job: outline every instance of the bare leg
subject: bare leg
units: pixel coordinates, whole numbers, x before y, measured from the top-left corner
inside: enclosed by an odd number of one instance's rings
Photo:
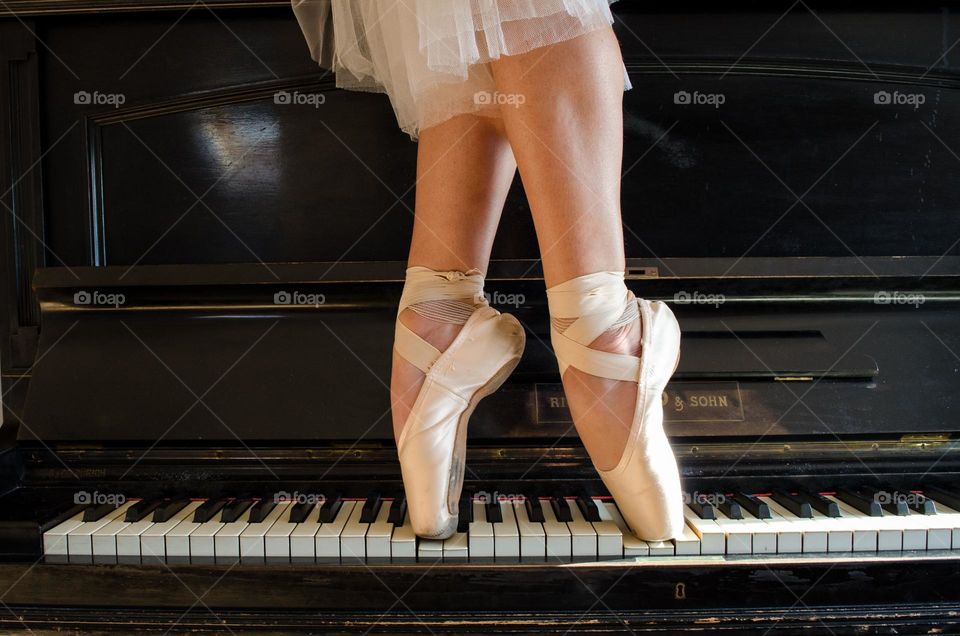
[[[470,115],[462,115],[422,131],[419,140],[414,231],[407,265],[428,267],[432,269],[465,271],[477,269],[486,274],[490,253],[505,199],[516,171],[516,164],[499,119]],[[398,439],[424,379],[421,371],[394,353],[392,366],[391,395],[394,435]],[[463,326],[434,321],[407,309],[399,317],[406,326],[440,350],[445,350]]]
[[[625,267],[620,202],[623,127],[622,116],[623,78],[621,53],[612,29],[599,29],[573,39],[516,56],[503,57],[492,65],[498,92],[524,96],[523,105],[502,107],[507,135],[517,161],[536,227],[547,288],[579,276],[600,271],[622,271]],[[594,377],[570,366],[562,377],[573,419],[588,452],[599,469],[609,470],[618,464],[633,420],[637,384]],[[636,320],[623,327],[602,333],[590,346],[595,349],[640,356],[640,321]]]

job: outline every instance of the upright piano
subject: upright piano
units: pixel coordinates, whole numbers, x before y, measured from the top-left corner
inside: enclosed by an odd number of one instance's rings
[[[391,432],[388,391],[392,332],[412,223],[416,146],[398,130],[384,96],[343,92],[309,58],[288,4],[280,0],[157,1],[9,0],[0,7],[0,160],[3,425],[0,429],[0,630],[196,631],[342,633],[700,632],[712,628],[731,633],[952,633],[960,631],[960,106],[960,17],[954,3],[754,2],[676,6],[625,0],[615,5],[616,28],[635,89],[625,94],[624,223],[630,288],[639,296],[669,302],[683,328],[681,365],[663,395],[667,426],[682,471],[687,529],[676,541],[653,543],[631,537],[577,438],[559,384],[533,227],[518,178],[508,200],[487,279],[490,302],[520,318],[528,337],[523,360],[505,387],[480,403],[472,419],[460,527],[451,540],[419,541],[411,531]]]

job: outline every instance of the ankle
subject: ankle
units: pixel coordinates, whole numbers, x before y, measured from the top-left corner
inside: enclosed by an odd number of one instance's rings
[[[438,350],[443,351],[447,349],[462,329],[464,325],[435,320],[426,317],[410,309],[406,309],[400,313],[399,319],[404,325]]]
[[[642,331],[641,322],[638,318],[627,324],[604,331],[589,346],[590,348],[611,353],[640,357],[642,350]]]

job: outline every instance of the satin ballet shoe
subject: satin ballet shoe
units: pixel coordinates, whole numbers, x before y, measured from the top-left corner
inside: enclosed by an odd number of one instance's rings
[[[676,318],[665,303],[633,298],[623,283],[623,274],[618,272],[602,272],[577,278],[548,290],[551,315],[570,325],[561,332],[554,323],[551,336],[562,373],[569,365],[591,375],[616,380],[636,382],[638,386],[636,404],[629,436],[619,461],[613,469],[597,471],[633,533],[640,539],[662,542],[680,536],[684,526],[682,491],[675,457],[663,428],[662,392],[679,363],[680,331]],[[641,358],[592,349],[587,346],[629,309],[628,302],[636,302],[642,330]]]
[[[395,347],[398,355],[425,372],[425,379],[398,441],[398,450],[408,509],[414,532],[422,538],[444,539],[455,533],[458,523],[458,505],[464,477],[468,421],[478,402],[501,386],[519,362],[525,343],[524,329],[513,316],[496,311],[484,302],[479,304],[449,347],[442,353],[397,321]]]

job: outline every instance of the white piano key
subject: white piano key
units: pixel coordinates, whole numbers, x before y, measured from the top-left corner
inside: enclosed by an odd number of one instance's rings
[[[571,519],[567,524],[571,534],[571,542],[572,556],[578,559],[597,559],[597,534],[591,523],[587,522],[575,501],[570,499],[565,499],[564,503],[570,509]]]
[[[828,534],[827,529],[820,525],[813,519],[807,519],[798,517],[769,497],[758,497],[770,507],[771,512],[778,516],[782,523],[786,523],[792,530],[799,534],[801,543],[799,552],[808,553],[826,553],[828,549]],[[778,551],[784,552],[781,546],[781,541],[778,537]]]
[[[391,555],[391,536],[393,532],[393,524],[388,522],[389,513],[393,503],[391,500],[385,500],[382,504],[374,523],[370,524],[366,534],[366,553],[369,560],[389,559]]]
[[[911,510],[909,515],[901,517],[891,517],[899,520],[902,524],[903,532],[903,551],[926,551],[927,547],[928,533],[937,531],[927,521],[927,516],[931,519],[937,515],[924,515]]]
[[[621,532],[623,543],[623,556],[629,558],[650,555],[650,548],[649,544],[633,535],[615,504],[612,502],[604,502],[601,512],[601,516],[608,516],[617,526]]]
[[[928,536],[928,550],[939,550],[960,549],[960,512],[936,501],[938,513],[932,516],[937,520],[930,525],[939,531],[933,532]]]
[[[216,557],[215,536],[226,524],[221,521],[222,509],[207,521],[199,524],[199,526],[190,533],[189,538],[190,555],[191,563],[214,563]]]
[[[70,561],[85,562],[92,561],[93,553],[92,536],[94,532],[113,521],[124,516],[126,512],[137,500],[129,500],[121,506],[105,515],[97,521],[83,522],[67,533],[68,557]]]
[[[242,561],[262,562],[266,556],[266,550],[265,539],[266,535],[275,523],[289,515],[289,507],[293,504],[289,502],[281,502],[276,504],[263,520],[258,523],[250,523],[240,536],[240,556]]]
[[[544,561],[546,554],[546,540],[542,523],[530,521],[525,505],[523,501],[513,501],[515,515],[518,523],[518,529],[520,536],[521,559],[527,560]]]
[[[493,559],[495,555],[495,546],[493,526],[486,518],[485,504],[481,500],[472,501],[473,521],[469,523],[468,534],[470,560],[483,559]]]
[[[716,518],[714,521],[724,533],[726,537],[726,544],[727,554],[753,554],[753,529],[747,524],[740,523],[740,521],[731,519],[725,516],[719,509],[715,509]]]
[[[340,534],[340,554],[342,559],[346,561],[366,561],[366,534],[370,524],[361,522],[360,519],[365,501],[352,502],[354,507],[348,518],[344,527]]]
[[[779,506],[769,505],[776,503],[764,497],[757,497],[770,507],[771,518],[761,520],[775,535],[776,539],[775,546],[776,552],[782,554],[803,553],[803,534],[796,524],[792,523],[793,516],[786,517],[781,514]]]
[[[544,515],[543,527],[546,537],[547,561],[558,559],[565,560],[572,557],[572,537],[567,524],[558,520],[549,502],[545,502],[541,507]]]
[[[420,539],[418,545],[417,551],[418,561],[428,563],[438,562],[442,560],[443,554],[443,540],[433,539]]]
[[[264,537],[264,547],[265,559],[271,562],[283,562],[291,558],[291,549],[290,536],[299,524],[290,521],[290,515],[297,502],[283,502],[286,507],[282,515],[267,531]],[[310,558],[312,558],[313,538],[311,534],[309,541]],[[319,514],[315,509],[310,511]]]
[[[316,559],[315,544],[315,536],[322,525],[318,518],[325,502],[318,502],[311,510],[303,522],[296,523],[288,536],[289,542],[289,555],[292,562],[312,562]]]
[[[224,523],[214,536],[215,562],[219,564],[232,564],[238,562],[240,557],[240,536],[249,524],[249,518],[252,504],[240,515],[236,521]]]
[[[123,517],[119,517],[99,529],[93,533],[92,537],[93,559],[95,563],[117,563],[117,533],[129,526],[130,522],[125,521]]]
[[[153,513],[150,513],[139,521],[127,524],[116,533],[116,546],[117,556],[119,561],[138,562],[141,556],[141,535],[154,525],[152,519]]]
[[[712,520],[705,520],[700,518],[693,509],[684,506],[684,515],[686,524],[699,538],[701,543],[700,548],[702,555],[721,555],[726,553],[726,536],[722,529]]]
[[[679,556],[694,555],[701,555],[701,542],[700,538],[690,527],[685,525],[681,536],[673,540],[675,548],[675,554]]]
[[[502,522],[492,524],[494,533],[494,552],[496,560],[516,560],[520,558],[520,540],[519,531],[512,502],[504,500],[498,502],[501,512]]]
[[[593,527],[597,535],[597,544],[598,558],[611,557],[623,557],[623,533],[614,521],[602,500],[598,499],[594,499],[601,521],[592,522]]]
[[[752,554],[776,554],[778,551],[778,533],[776,529],[764,520],[759,519],[751,514],[746,510],[742,510],[743,519],[732,521],[751,534]],[[799,537],[796,538],[798,539],[795,552],[800,552]]]
[[[467,533],[457,532],[450,537],[442,542],[442,546],[443,560],[451,562],[463,561],[467,561],[469,556],[469,538]]]
[[[84,509],[54,527],[43,533],[43,547],[44,555],[54,557],[61,556],[65,557],[68,555],[67,536],[69,532],[81,524],[85,510]]]
[[[166,543],[168,534],[181,523],[189,521],[197,508],[201,505],[203,501],[193,501],[165,522],[155,523],[143,532],[140,536],[140,552],[145,560],[158,561],[166,561],[167,557]]]
[[[649,548],[649,553],[651,557],[674,556],[675,554],[675,544],[671,541],[647,541]]]
[[[828,530],[828,552],[833,553],[854,551],[854,526],[846,516],[836,517],[829,517],[815,510],[812,515],[815,522]],[[857,545],[861,551],[876,551],[875,533],[873,537],[873,547],[869,548],[870,533],[858,535]]]
[[[828,498],[838,503],[844,523],[853,530],[854,536],[853,547],[854,551],[902,551],[903,537],[902,529],[897,529],[882,517],[872,517],[857,510],[836,497],[828,496]]]
[[[199,528],[202,524],[194,521],[192,512],[188,517],[175,526],[166,533],[164,540],[167,562],[172,563],[176,563],[189,562],[191,554],[190,535]],[[202,505],[204,502],[200,500],[199,504]]]
[[[410,514],[406,514],[402,525],[394,528],[391,538],[391,560],[394,562],[403,562],[415,559],[417,555],[417,548],[416,546],[417,538],[413,530]]]
[[[317,560],[337,560],[341,557],[340,543],[341,535],[356,506],[354,501],[343,501],[341,508],[331,522],[323,523],[315,534],[315,551]]]

